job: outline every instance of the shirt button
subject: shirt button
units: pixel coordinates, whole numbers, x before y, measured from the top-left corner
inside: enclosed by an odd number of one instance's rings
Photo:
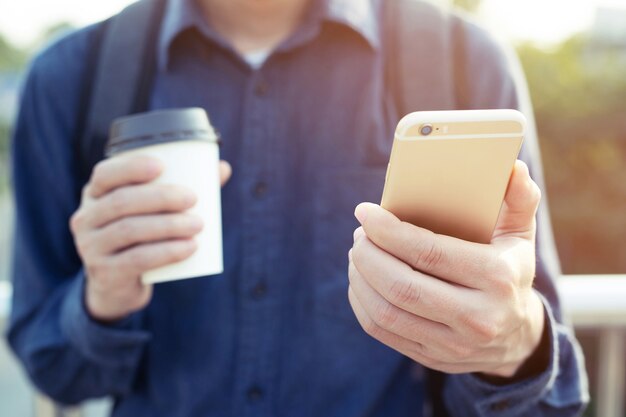
[[[504,411],[510,408],[510,402],[507,400],[501,400],[491,405],[491,407],[490,407],[492,411]]]
[[[250,402],[257,402],[263,398],[263,391],[260,387],[256,386],[252,386],[254,387],[249,388],[247,392],[247,397]]]
[[[263,81],[259,81],[256,85],[254,89],[254,92],[257,96],[261,97],[266,96],[269,90],[269,86],[267,82]]]
[[[251,293],[253,299],[257,300],[261,299],[266,295],[267,291],[267,287],[265,283],[261,282],[260,281],[253,289]]]
[[[258,198],[263,197],[267,192],[268,185],[264,182],[257,182],[253,189],[253,195]]]

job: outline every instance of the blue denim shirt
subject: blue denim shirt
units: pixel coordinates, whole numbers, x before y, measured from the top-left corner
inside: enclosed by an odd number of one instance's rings
[[[341,0],[315,1],[297,30],[271,54],[260,70],[253,70],[206,22],[194,1],[170,0],[159,42],[157,73],[150,108],[204,107],[223,138],[222,158],[233,164],[233,177],[223,190],[224,274],[156,285],[150,306],[114,325],[105,326],[90,320],[83,303],[85,277],[68,228],[68,219],[78,205],[77,163],[70,139],[76,135],[81,75],[85,67],[84,59],[93,42],[94,27],[86,28],[52,45],[34,61],[25,87],[13,143],[14,184],[18,211],[13,272],[15,293],[8,340],[37,386],[57,401],[72,403],[98,396],[115,397],[114,416],[299,416],[384,417],[429,415],[430,396],[424,368],[366,335],[357,322],[347,302],[347,254],[357,224],[351,213],[360,201],[379,201],[397,114],[389,109],[381,61],[381,25],[375,2]],[[553,284],[555,259],[543,219],[536,286],[545,298],[550,366],[529,380],[494,386],[470,374],[447,376],[442,394],[452,416],[567,416],[577,414],[586,398],[585,374],[575,340],[561,319]],[[469,40],[467,76],[472,82],[472,107],[516,107],[518,98],[504,94],[501,81],[510,75],[495,65],[502,52],[491,42],[474,42]],[[539,159],[529,138],[522,154],[540,182]]]

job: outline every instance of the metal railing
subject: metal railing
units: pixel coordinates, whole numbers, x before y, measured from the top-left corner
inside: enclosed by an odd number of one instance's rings
[[[562,277],[558,282],[558,286],[562,300],[564,312],[578,330],[591,328],[599,332],[598,351],[596,361],[598,365],[597,386],[594,393],[596,408],[596,416],[601,417],[624,417],[624,402],[626,366],[624,360],[625,352],[626,320],[626,275],[572,275]]]
[[[596,360],[598,365],[597,386],[592,394],[595,400],[597,417],[624,417],[624,402],[626,367],[625,361],[626,329],[626,275],[572,275],[561,277],[557,283],[561,296],[564,312],[577,329],[594,329],[599,335],[599,347]],[[43,396],[35,393],[35,417],[79,417],[85,415],[84,409],[60,409]],[[11,292],[10,285],[5,282],[0,282],[0,325],[8,313]],[[91,415],[103,416],[108,406],[100,401],[99,410]]]

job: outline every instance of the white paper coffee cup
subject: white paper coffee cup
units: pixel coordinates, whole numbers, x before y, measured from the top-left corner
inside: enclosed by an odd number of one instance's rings
[[[223,273],[223,259],[218,137],[211,125],[205,110],[198,108],[180,109],[155,111],[116,119],[112,125],[106,153],[110,157],[135,154],[148,155],[161,160],[164,165],[163,173],[154,181],[158,183],[186,186],[197,195],[197,203],[187,211],[202,218],[205,227],[195,238],[198,245],[197,251],[188,259],[148,271],[142,275],[142,281],[147,284],[218,274]]]

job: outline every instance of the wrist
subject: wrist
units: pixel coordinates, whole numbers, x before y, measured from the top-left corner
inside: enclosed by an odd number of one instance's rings
[[[114,303],[112,303],[107,299],[103,299],[93,288],[88,281],[86,285],[84,299],[86,312],[93,321],[103,324],[109,324],[120,321],[128,316],[133,312],[120,308],[115,308]]]
[[[501,385],[524,380],[540,374],[548,367],[550,360],[550,347],[551,343],[550,336],[549,325],[546,323],[547,319],[542,301],[536,293],[531,290],[527,306],[527,313],[525,323],[519,330],[521,337],[516,344],[519,348],[519,359],[503,367],[499,368],[493,372],[480,374],[480,378],[497,385]]]

